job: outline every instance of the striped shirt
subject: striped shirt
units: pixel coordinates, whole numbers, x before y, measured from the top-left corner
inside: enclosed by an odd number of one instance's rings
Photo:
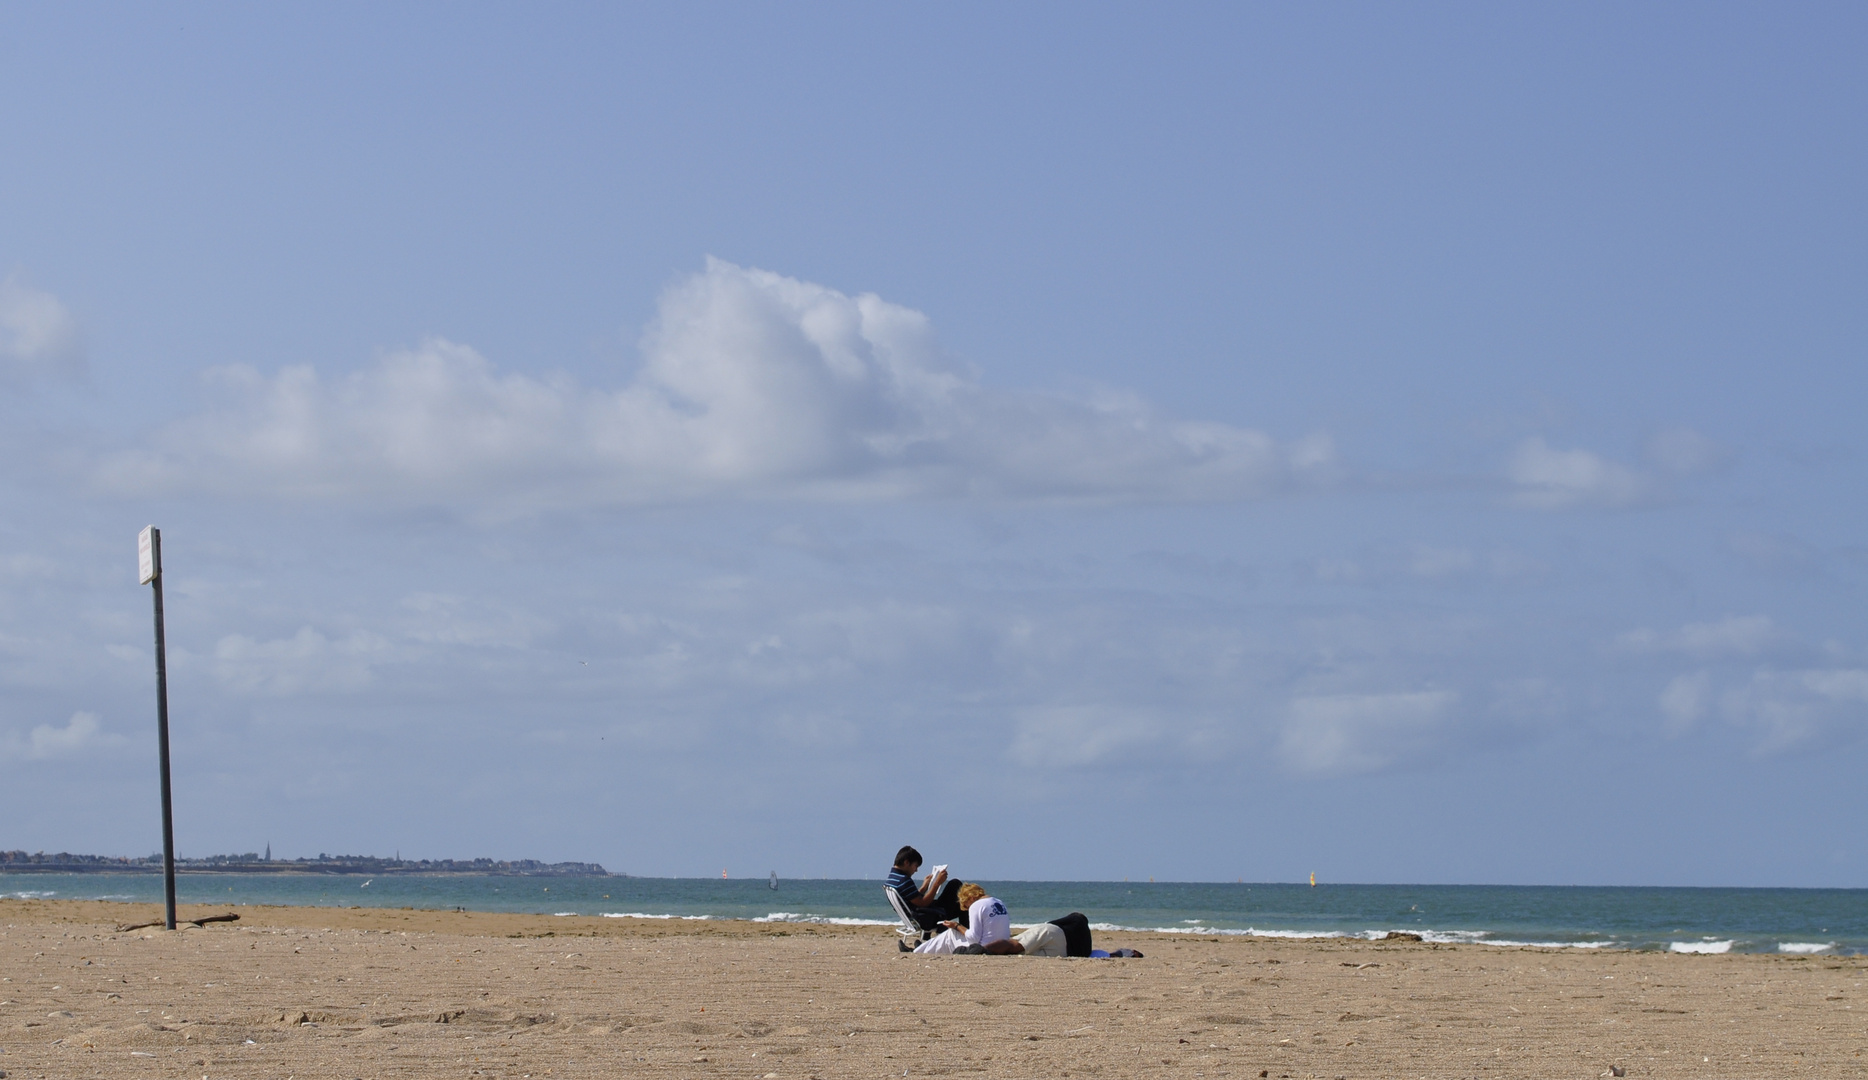
[[[886,882],[888,887],[895,890],[910,907],[922,906],[918,904],[920,890],[913,880],[912,876],[898,868],[892,868]]]

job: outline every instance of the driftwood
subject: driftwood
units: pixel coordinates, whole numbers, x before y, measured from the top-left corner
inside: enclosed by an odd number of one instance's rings
[[[185,923],[199,928],[208,923],[227,922],[239,921],[240,916],[234,912],[225,914],[208,916],[196,919],[178,919],[176,924],[180,925]],[[116,932],[126,932],[164,925],[165,920],[157,920],[149,922],[119,925]]]

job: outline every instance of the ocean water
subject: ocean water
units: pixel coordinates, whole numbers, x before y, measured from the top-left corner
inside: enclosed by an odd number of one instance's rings
[[[1015,922],[1040,922],[1076,910],[1089,916],[1101,943],[1116,947],[1123,930],[1271,937],[1377,937],[1396,930],[1417,933],[1428,941],[1514,947],[1610,948],[1698,953],[1753,952],[1811,955],[1868,953],[1868,889],[1828,889],[1343,885],[1008,881],[982,883],[1011,908]],[[178,899],[185,904],[403,907],[573,915],[893,925],[879,880],[780,879],[774,890],[767,879],[565,878],[397,874],[372,876],[321,874],[179,874]],[[154,874],[0,874],[0,896],[161,902],[162,878]]]

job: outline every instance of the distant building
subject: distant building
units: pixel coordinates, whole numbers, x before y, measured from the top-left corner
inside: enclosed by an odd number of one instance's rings
[[[263,856],[255,852],[175,859],[179,872],[251,873],[256,872],[307,872],[344,874],[419,873],[467,873],[539,876],[611,876],[600,864],[579,862],[546,863],[536,860],[453,859],[404,861],[377,857],[321,853],[316,859],[272,860],[268,842]],[[160,853],[141,859],[64,853],[53,853],[0,850],[0,872],[156,872],[163,867]]]

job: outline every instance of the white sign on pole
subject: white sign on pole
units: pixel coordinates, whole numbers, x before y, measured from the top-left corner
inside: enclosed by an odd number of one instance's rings
[[[147,526],[139,533],[138,542],[139,570],[139,584],[149,584],[160,573],[159,558],[156,548],[157,529],[153,526]]]

